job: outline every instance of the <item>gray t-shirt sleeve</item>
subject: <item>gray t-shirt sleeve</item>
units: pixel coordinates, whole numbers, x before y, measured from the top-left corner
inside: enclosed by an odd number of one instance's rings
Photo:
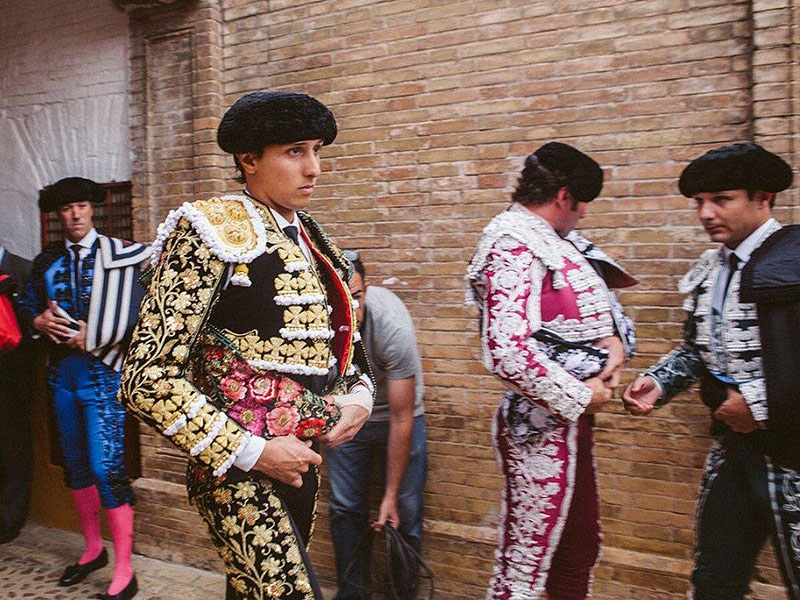
[[[420,360],[416,346],[413,325],[409,319],[401,319],[399,315],[395,315],[396,319],[392,319],[390,326],[383,330],[380,342],[376,344],[376,358],[385,372],[387,379],[397,380],[404,379],[414,376],[420,371]]]
[[[392,291],[376,286],[369,286],[366,295],[366,312],[365,321],[362,327],[362,334],[373,369],[376,386],[376,400],[371,421],[377,422],[388,420],[387,389],[387,381],[405,379],[415,376],[415,396],[414,417],[424,414],[422,368],[420,355],[416,344],[413,321],[408,310],[400,299]]]

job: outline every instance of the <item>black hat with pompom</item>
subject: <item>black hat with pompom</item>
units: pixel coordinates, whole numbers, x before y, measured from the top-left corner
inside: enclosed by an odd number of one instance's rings
[[[599,164],[587,155],[573,147],[560,142],[548,142],[533,153],[537,158],[540,164],[550,171],[565,177],[567,187],[574,199],[583,202],[591,202],[599,195],[603,184],[603,171]]]

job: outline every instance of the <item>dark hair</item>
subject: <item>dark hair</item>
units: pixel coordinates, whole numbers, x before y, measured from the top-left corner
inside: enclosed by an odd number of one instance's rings
[[[749,201],[754,201],[756,197],[757,190],[753,190],[749,189],[746,191]],[[776,202],[777,194],[772,192],[772,196],[769,203],[770,209],[774,208],[775,202]]]
[[[357,260],[351,261],[353,265],[355,270],[364,280],[365,276],[365,268],[363,264],[360,259],[355,259]]]
[[[351,262],[355,270],[363,279],[365,276],[365,269],[363,264],[360,259],[360,255],[358,250],[347,249],[343,249],[342,252],[345,257]]]
[[[237,172],[234,178],[237,183],[244,184],[246,183],[246,175],[244,170],[236,154],[232,154],[235,168]],[[256,156],[256,158],[261,158],[267,145],[264,145],[260,150],[254,151],[248,151],[252,154]]]
[[[518,180],[516,188],[512,194],[512,199],[524,206],[546,204],[553,199],[561,188],[567,186],[567,177],[563,174],[546,168],[534,153],[526,158],[525,165]]]

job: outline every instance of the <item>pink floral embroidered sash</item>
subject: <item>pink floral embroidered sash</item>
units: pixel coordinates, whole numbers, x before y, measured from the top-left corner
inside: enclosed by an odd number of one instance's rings
[[[193,362],[193,379],[198,388],[214,402],[226,411],[227,415],[253,434],[266,438],[289,435],[304,439],[314,438],[330,430],[340,419],[340,411],[330,396],[319,396],[304,388],[289,377],[262,371],[252,366],[232,350],[216,344],[205,344],[195,355]]]

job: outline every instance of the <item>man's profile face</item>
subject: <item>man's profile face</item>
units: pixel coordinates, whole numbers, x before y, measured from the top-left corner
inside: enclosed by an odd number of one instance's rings
[[[64,235],[69,241],[74,243],[78,242],[89,233],[93,226],[93,207],[91,202],[87,201],[80,201],[64,205],[58,208],[58,215],[61,221],[64,231]]]
[[[354,272],[354,273],[348,284],[351,294],[354,300],[358,301],[358,308],[356,309],[356,313],[358,325],[360,327],[363,321],[365,310],[365,297],[367,285],[362,277],[358,272]]]
[[[752,200],[744,189],[715,192],[701,192],[694,196],[698,218],[712,241],[722,243],[730,248],[734,249],[770,217],[771,211],[769,205],[770,196],[760,192],[756,192]]]
[[[290,222],[293,218],[294,211],[306,208],[310,201],[317,179],[321,173],[319,152],[322,146],[322,140],[308,140],[285,144],[267,145],[260,157],[240,155],[239,159],[245,169],[248,189],[256,198],[269,205]]]

